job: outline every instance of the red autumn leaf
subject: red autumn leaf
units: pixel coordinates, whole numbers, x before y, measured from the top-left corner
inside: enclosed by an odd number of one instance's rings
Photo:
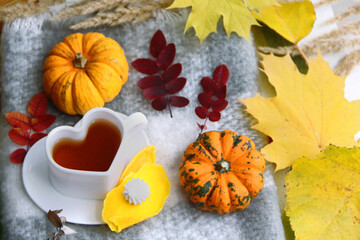
[[[204,93],[205,93],[211,96],[214,96],[215,92],[217,89],[218,88],[213,80],[214,79],[212,79],[208,77],[203,77],[200,83],[201,83],[202,87],[204,91]]]
[[[189,100],[187,98],[179,96],[172,96],[170,97],[169,98],[169,103],[171,106],[178,107],[184,107],[188,105],[189,104]]]
[[[151,104],[154,109],[158,111],[160,111],[164,110],[167,106],[167,101],[165,97],[162,97],[155,99]]]
[[[164,90],[163,86],[154,86],[143,90],[143,96],[148,99],[155,99],[161,97],[165,95],[165,88]]]
[[[166,45],[166,41],[165,37],[160,29],[154,35],[151,40],[150,45],[150,54],[155,58],[157,58],[159,55],[161,51]]]
[[[213,111],[215,111],[219,112],[223,110],[227,107],[228,103],[228,101],[224,99],[221,99],[217,100],[212,103],[212,107]]]
[[[229,71],[226,65],[219,65],[215,70],[213,74],[213,80],[217,85],[221,87],[221,86],[225,86],[228,80],[229,76]]]
[[[32,128],[35,132],[39,132],[44,130],[51,126],[55,120],[56,118],[56,116],[51,114],[44,114],[46,115],[42,115],[32,118],[31,120],[31,124]]]
[[[180,91],[186,83],[186,78],[179,78],[182,70],[182,65],[179,63],[172,65],[176,54],[176,48],[173,43],[166,45],[166,39],[162,32],[158,30],[151,39],[150,46],[150,54],[156,58],[156,62],[150,59],[138,59],[132,62],[132,66],[138,71],[153,76],[148,76],[143,78],[138,81],[138,87],[142,89],[143,96],[148,99],[153,100],[151,104],[154,109],[160,111],[164,109],[168,106],[169,108],[170,116],[173,117],[170,106],[179,107],[183,107],[189,104],[189,101],[186,97],[174,96],[169,97],[168,95],[174,94]]]
[[[186,83],[186,79],[181,77],[173,80],[169,82],[165,85],[165,89],[168,94],[174,94],[178,92],[182,89],[183,89]]]
[[[175,64],[166,69],[162,74],[162,78],[164,82],[168,82],[177,78],[180,74],[182,70],[182,65],[180,63],[176,63],[178,64]]]
[[[159,85],[162,85],[163,83],[160,76],[152,75],[153,76],[148,76],[140,79],[137,84],[139,88],[144,89]]]
[[[172,43],[173,44],[168,44],[160,53],[157,59],[156,63],[159,68],[163,70],[164,70],[169,66],[171,65],[175,57],[176,52],[176,48],[174,44]]]
[[[21,148],[22,149],[18,149],[11,153],[11,155],[9,157],[10,161],[17,164],[23,162],[27,152],[26,150]]]
[[[226,97],[227,90],[227,86],[226,85],[218,89],[215,93],[216,97],[219,99],[225,99]]]
[[[24,113],[14,112],[8,112],[10,113],[6,113],[5,116],[7,120],[10,125],[16,128],[22,128],[26,130],[27,130],[31,128],[31,118],[25,114]]]
[[[27,109],[28,111],[31,115],[36,117],[37,116],[46,114],[47,109],[48,105],[48,101],[46,96],[45,93],[41,92],[33,96],[28,105]]]
[[[14,142],[17,144],[24,146],[28,144],[29,143],[29,139],[30,135],[28,131],[28,130],[21,128],[12,128],[8,133],[9,138]]]
[[[35,133],[30,136],[30,139],[29,143],[30,147],[33,145],[39,140],[48,135],[45,133]]]
[[[195,112],[198,117],[202,119],[205,119],[208,115],[209,114],[208,109],[204,108],[206,107],[199,106],[195,108]]]
[[[213,111],[209,113],[209,120],[213,122],[219,121],[221,117],[221,116],[220,112],[214,111]]]
[[[211,98],[208,94],[204,93],[200,93],[198,96],[198,100],[202,106],[208,109],[212,106],[212,102],[213,102]]]
[[[151,59],[141,58],[132,62],[131,65],[138,71],[145,74],[149,74],[149,75],[157,73],[159,70],[159,69],[156,62],[153,60]]]

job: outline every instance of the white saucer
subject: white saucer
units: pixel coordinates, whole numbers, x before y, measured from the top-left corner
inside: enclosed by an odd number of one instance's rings
[[[23,165],[22,174],[23,183],[26,191],[36,205],[46,212],[49,210],[63,209],[60,215],[66,217],[66,221],[72,223],[92,225],[104,224],[102,218],[103,200],[96,200],[76,198],[62,194],[55,189],[50,181],[48,174],[48,165],[45,153],[45,137],[32,146],[26,155]],[[139,133],[134,133],[129,141],[132,141],[136,147],[136,151],[134,151],[134,155],[143,148],[150,144],[148,137],[143,129],[135,129],[131,131],[139,131]],[[81,122],[79,121],[75,126],[76,126]]]

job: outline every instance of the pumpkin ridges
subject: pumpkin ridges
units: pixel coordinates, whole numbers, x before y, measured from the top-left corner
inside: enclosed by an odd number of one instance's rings
[[[85,70],[88,76],[99,91],[105,102],[107,102],[113,100],[119,93],[122,87],[122,81],[119,75],[109,66],[103,63],[95,62],[97,63],[91,62],[93,63],[88,63]]]
[[[45,93],[50,99],[51,97],[52,89],[53,87],[60,78],[60,77],[69,72],[72,71],[73,66],[62,66],[55,68],[51,68],[46,71],[43,76],[43,85]]]
[[[70,59],[68,60],[71,61],[75,58],[76,52],[75,54],[73,50],[68,45],[63,42],[59,42],[61,43],[57,43],[50,51],[49,55],[56,55],[60,57],[62,57],[66,59]]]
[[[220,137],[220,133],[215,131],[209,131],[211,132],[206,132],[199,137],[198,142],[202,144],[209,153],[218,161],[222,159],[221,144]]]
[[[230,201],[230,197],[226,181],[226,175],[228,174],[219,174],[216,185],[217,186],[214,190],[211,195],[207,200],[207,205],[209,210],[215,210],[220,214],[225,214],[230,212]]]
[[[185,161],[180,168],[179,171],[180,182],[182,186],[192,183],[194,180],[196,184],[197,179],[201,178],[204,174],[209,174],[213,175],[213,173],[215,174],[214,168],[212,164],[210,164],[207,162],[199,162]],[[201,169],[197,168],[201,165]]]
[[[263,187],[264,185],[264,181],[263,172],[255,168],[235,168],[235,166],[232,170],[232,174],[236,175],[236,176],[243,184],[248,190],[252,198],[255,198]]]
[[[208,161],[214,164],[216,163],[216,159],[212,156],[200,142],[196,141],[188,146],[185,152],[186,152],[187,155],[191,155],[195,156],[199,159],[203,159],[204,161]]]
[[[230,144],[233,140],[233,138],[237,138],[240,136],[234,132],[229,130],[225,130],[220,133],[220,135],[221,147],[224,160],[225,159],[230,159],[231,151],[233,150],[233,146],[234,145]]]
[[[248,137],[243,135],[238,139],[240,139],[241,137],[242,141],[236,146],[239,147],[240,147],[241,151],[246,152],[248,152],[256,149],[255,146],[254,142]]]
[[[201,210],[205,210],[209,211],[214,212],[214,211],[218,213],[217,209],[218,205],[217,203],[218,191],[220,187],[218,183],[219,182],[219,178],[217,177],[214,182],[213,187],[210,192],[205,202],[206,203],[204,208]]]
[[[43,66],[43,71],[45,72],[50,69],[59,67],[64,66],[72,67],[73,66],[71,62],[67,59],[66,58],[55,55],[49,55],[51,56],[47,57]]]
[[[197,207],[202,209],[206,209],[206,204],[205,206],[206,200],[207,200],[209,195],[213,190],[216,184],[215,184],[217,180],[214,176],[209,173],[209,174],[205,175],[196,182],[193,181],[189,184],[185,186],[185,190],[190,198],[192,202],[197,203]]]
[[[256,151],[255,145],[253,141],[249,138],[246,136],[242,135],[235,138],[233,140],[233,147],[231,151],[230,150],[228,158],[233,160],[231,161],[234,162],[239,159],[240,159],[250,152],[251,152],[255,150]]]
[[[77,33],[73,34],[66,36],[63,42],[66,43],[75,54],[75,55],[78,53],[83,53],[83,45],[82,47],[83,39],[83,34],[81,33]],[[73,60],[76,58],[72,59]]]
[[[103,52],[108,51],[117,51],[122,50],[121,46],[114,40],[110,38],[105,37],[105,38],[100,39],[94,43],[94,44],[88,52],[88,55],[93,56],[94,56]]]
[[[232,162],[233,166],[237,167],[252,168],[256,169],[260,171],[264,171],[265,169],[265,162],[264,158],[259,151],[255,150],[252,151],[247,153],[243,155],[239,158],[235,160]]]
[[[106,38],[103,34],[94,32],[88,32],[90,33],[86,33],[83,37],[83,43],[82,41],[83,47],[83,52],[82,52],[85,57],[89,58],[94,57],[89,55],[89,52],[94,44],[101,39]]]
[[[128,73],[129,67],[126,59],[124,55],[121,51],[117,51],[115,52],[107,52],[101,53],[92,58],[89,62],[101,62],[106,64],[110,66],[121,76],[124,76],[121,78],[123,84],[127,81],[128,77]]]
[[[78,71],[76,76],[75,77],[72,90],[72,93],[74,101],[74,107],[77,112],[81,114],[84,114],[89,110],[95,106],[100,107],[104,106],[105,103],[102,97],[87,75],[86,74],[84,70],[80,71]]]
[[[240,211],[244,209],[250,204],[251,198],[249,191],[247,189],[242,183],[235,175],[231,173],[227,175],[228,181],[228,186],[230,195],[230,199],[232,199],[231,206],[231,211]]]
[[[51,97],[54,104],[62,111],[66,112],[71,115],[75,115],[76,113],[73,102],[72,97],[71,89],[72,87],[72,82],[77,72],[75,71],[71,71],[64,74],[63,74],[53,86],[52,89]]]

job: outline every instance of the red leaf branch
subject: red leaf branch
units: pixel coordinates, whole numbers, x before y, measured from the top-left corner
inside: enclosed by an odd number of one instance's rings
[[[134,61],[131,64],[136,70],[149,76],[142,78],[138,81],[138,87],[143,90],[143,96],[147,99],[152,100],[151,105],[155,110],[160,111],[164,110],[167,106],[169,108],[170,116],[173,117],[171,109],[171,106],[176,107],[184,107],[189,104],[189,100],[187,98],[179,96],[169,96],[177,93],[183,89],[186,83],[186,79],[180,76],[182,69],[182,65],[178,63],[172,65],[176,54],[176,48],[174,44],[167,44],[165,37],[159,29],[150,40],[150,53],[156,60],[144,58],[141,58]]]
[[[48,105],[48,101],[44,93],[40,92],[33,97],[30,101],[28,105],[27,109],[29,113],[32,117],[20,112],[11,112],[4,114],[9,124],[13,127],[8,134],[10,139],[15,143],[22,146],[27,146],[26,150],[22,148],[16,150],[8,156],[13,163],[21,163],[23,162],[29,148],[39,140],[48,135],[45,133],[38,133],[45,130],[51,126],[55,120],[56,116],[50,114],[46,114],[47,109]],[[33,131],[37,132],[32,134],[32,130]]]
[[[31,115],[35,117],[38,116],[46,114],[48,103],[46,95],[42,92],[39,93],[33,96],[28,105],[27,109],[30,114]]]
[[[24,113],[14,112],[8,112],[10,113],[6,113],[5,116],[8,122],[12,127],[17,128],[22,128],[27,130],[31,128],[31,118],[25,114]]]
[[[28,144],[29,142],[30,137],[30,133],[25,129],[19,128],[12,128],[8,133],[9,136],[12,141],[19,145],[24,146]]]
[[[215,70],[212,78],[208,77],[203,77],[201,81],[201,85],[204,91],[198,95],[198,100],[201,106],[195,107],[195,112],[198,117],[205,120],[203,125],[197,123],[197,124],[201,130],[199,136],[202,134],[203,130],[206,130],[207,128],[206,124],[208,119],[209,121],[214,122],[221,120],[221,112],[227,107],[228,103],[226,99],[227,85],[226,86],[229,76],[229,71],[226,65],[219,65]]]

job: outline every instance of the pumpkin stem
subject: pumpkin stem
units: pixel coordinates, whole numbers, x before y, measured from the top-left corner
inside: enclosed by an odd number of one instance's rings
[[[230,162],[227,161],[223,159],[219,161],[215,164],[214,163],[215,169],[216,170],[221,173],[224,173],[229,171],[230,169]]]
[[[73,64],[75,68],[79,68],[81,69],[85,68],[85,66],[87,62],[88,59],[82,55],[83,54],[79,52],[79,53],[76,54],[75,59],[73,62]]]

